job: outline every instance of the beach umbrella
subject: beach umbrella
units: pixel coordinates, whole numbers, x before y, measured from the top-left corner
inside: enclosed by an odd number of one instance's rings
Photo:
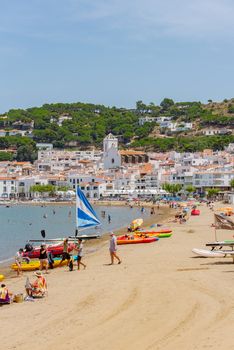
[[[134,230],[141,226],[143,224],[143,220],[142,218],[138,218],[134,220],[131,222],[131,229]]]

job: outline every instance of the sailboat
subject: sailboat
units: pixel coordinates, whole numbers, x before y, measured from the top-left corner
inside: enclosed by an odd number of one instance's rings
[[[85,235],[79,234],[79,232],[92,227],[97,227],[101,225],[101,223],[96,214],[92,206],[79,187],[80,186],[77,186],[76,193],[76,231],[75,236],[69,236],[69,238],[74,238],[91,239],[100,237],[101,236],[97,234],[89,235]]]
[[[77,186],[76,191],[76,225],[75,236],[70,236],[68,237],[70,241],[75,240],[79,238],[84,239],[91,239],[100,238],[100,234],[89,234],[91,235],[80,234],[83,230],[88,229],[92,227],[97,227],[101,225],[101,223],[96,214],[92,206],[79,187],[80,186]],[[43,229],[41,232],[43,231],[43,240],[30,240],[27,242],[58,242],[64,239],[64,238],[45,239],[45,232]]]

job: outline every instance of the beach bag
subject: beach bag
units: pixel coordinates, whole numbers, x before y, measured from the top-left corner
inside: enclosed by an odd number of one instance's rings
[[[14,297],[14,300],[13,301],[17,303],[19,303],[23,302],[24,298],[23,299],[23,295],[21,292],[20,294],[16,294]]]
[[[69,271],[73,271],[73,263],[72,258],[69,263]]]

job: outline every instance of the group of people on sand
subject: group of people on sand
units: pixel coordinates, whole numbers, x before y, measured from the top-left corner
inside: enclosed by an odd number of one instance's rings
[[[42,298],[48,293],[47,290],[47,282],[41,271],[38,271],[34,273],[34,274],[36,278],[32,283],[29,281],[29,278],[27,278],[25,286],[25,290],[27,295],[25,298],[26,301],[33,300],[35,299],[33,298]],[[9,304],[13,303],[12,302],[17,300],[17,296],[10,292],[8,288],[5,284],[1,284],[0,291],[0,305]]]
[[[34,271],[35,280],[32,282],[30,282],[28,276],[25,285],[26,294],[25,301],[34,301],[35,298],[41,298],[45,297],[48,293],[47,282],[46,278],[42,272],[43,268],[45,268],[45,272],[47,275],[49,266],[48,259],[48,254],[47,249],[45,244],[42,244],[40,250],[40,270],[35,272]],[[109,265],[113,265],[116,259],[118,264],[122,262],[120,258],[117,254],[117,238],[113,232],[110,232],[110,236],[109,247],[110,257],[111,261]],[[0,305],[5,304],[9,304],[14,301],[14,297],[13,293],[10,293],[6,285],[2,283],[0,290]],[[83,243],[81,238],[78,238],[77,243],[74,248],[77,253],[77,269],[79,270],[81,265],[85,269],[87,265],[83,263],[82,259],[84,255]],[[67,260],[67,266],[70,266],[71,261],[73,265],[73,260],[68,251],[69,241],[67,237],[63,242],[63,250],[62,257],[60,263],[60,267],[64,260]],[[22,275],[22,268],[21,264],[24,259],[28,259],[29,263],[30,259],[24,256],[24,251],[22,248],[16,253],[15,260],[18,268],[17,273],[18,276]]]
[[[40,247],[39,258],[40,264],[39,268],[41,272],[44,268],[47,275],[49,266],[52,270],[53,266],[54,260],[53,256],[51,252],[47,250],[46,244],[43,243]],[[16,253],[15,258],[15,262],[17,266],[17,274],[18,276],[22,275],[22,263],[25,259],[29,264],[31,258],[24,256],[25,249],[20,248],[18,252]],[[81,261],[84,255],[83,247],[83,243],[81,238],[78,238],[77,243],[74,243],[74,249],[77,253],[77,266],[78,270],[80,269],[80,265],[82,265],[86,269],[86,265]],[[63,242],[63,250],[61,260],[59,266],[61,266],[63,262],[63,261],[67,260],[67,266],[68,266],[72,259],[69,253],[69,242],[68,238],[65,238]]]

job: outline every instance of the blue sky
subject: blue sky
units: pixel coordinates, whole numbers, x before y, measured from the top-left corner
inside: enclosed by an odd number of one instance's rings
[[[11,108],[24,108],[55,102],[74,102],[79,101],[129,107],[133,107],[140,98],[146,103],[153,102],[157,104],[165,97],[170,97],[177,101],[206,100],[210,98],[217,101],[234,97],[234,0],[228,0],[79,0],[0,0],[0,112],[4,112]]]

